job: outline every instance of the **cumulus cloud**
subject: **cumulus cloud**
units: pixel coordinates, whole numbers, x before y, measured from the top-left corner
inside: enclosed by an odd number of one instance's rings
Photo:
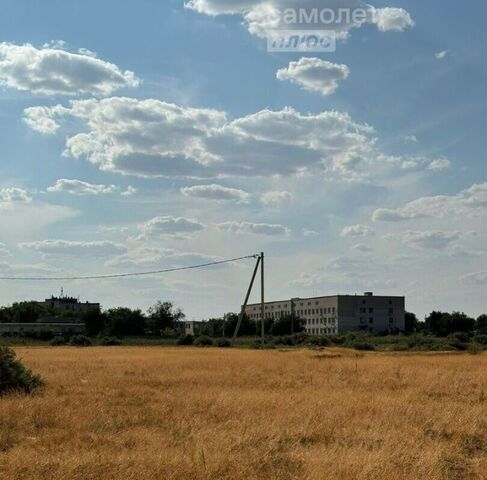
[[[409,12],[402,8],[397,8],[385,7],[387,8],[372,9],[372,22],[376,24],[378,29],[383,32],[391,31],[402,32],[408,28],[412,28],[415,24]]]
[[[305,228],[303,228],[302,231],[302,235],[306,237],[315,237],[320,235],[320,233],[314,230],[309,229]]]
[[[109,267],[120,268],[163,268],[167,268],[187,266],[212,262],[222,260],[222,257],[194,252],[182,252],[171,249],[163,249],[140,247],[132,250],[126,254],[118,256],[107,261],[105,265]]]
[[[287,191],[269,191],[261,194],[261,202],[266,205],[277,206],[290,201],[293,199],[293,195]]]
[[[95,99],[72,101],[69,106],[33,107],[26,110],[26,120],[30,127],[42,133],[53,133],[63,121],[79,130],[67,135],[65,156],[86,159],[103,170],[143,177],[154,177],[207,179],[227,177],[251,177],[277,175],[286,176],[300,174],[317,173],[350,181],[362,181],[371,175],[388,174],[395,169],[402,168],[403,159],[384,155],[377,149],[374,129],[369,125],[355,122],[348,113],[327,111],[316,114],[302,114],[289,107],[279,111],[264,110],[229,121],[224,111],[184,107],[152,99],[142,100],[114,97],[100,100]],[[429,163],[425,160],[416,163],[416,169],[428,169]],[[77,122],[67,122],[72,117]]]
[[[441,250],[447,248],[455,242],[461,239],[461,234],[457,231],[449,231],[432,230],[428,231],[408,231],[397,234],[391,234],[384,237],[389,240],[398,240],[407,245],[424,248],[425,249]]]
[[[388,162],[399,167],[404,170],[419,170],[417,169],[429,170],[435,172],[446,170],[451,168],[451,161],[448,159],[443,157],[437,158],[430,158],[422,155],[410,156],[412,155],[398,156],[384,156],[382,158],[383,162]]]
[[[445,218],[453,216],[471,217],[477,217],[487,215],[487,183],[475,184],[455,195],[450,196],[444,195],[429,197],[423,197],[413,201],[400,208],[394,209],[381,208],[376,210],[372,217],[374,221],[391,222],[397,222],[420,218]]]
[[[230,188],[215,184],[209,185],[197,185],[195,186],[182,188],[181,191],[187,197],[216,201],[235,201],[240,203],[244,203],[248,202],[250,198],[250,194],[242,190]]]
[[[324,96],[332,95],[338,88],[340,82],[348,78],[350,71],[346,65],[333,63],[316,58],[303,57],[298,62],[290,62],[288,67],[278,70],[276,76],[278,80],[285,81],[289,81],[298,85],[309,91],[317,92]]]
[[[137,190],[134,187],[130,186],[125,190],[121,190],[121,188],[114,185],[93,184],[75,179],[58,179],[54,185],[47,188],[48,193],[68,193],[74,195],[82,196],[97,195],[118,193],[123,196],[130,196],[136,193]]]
[[[219,231],[240,234],[250,234],[268,236],[284,236],[289,235],[290,231],[285,227],[281,225],[275,224],[258,223],[242,222],[230,221],[217,224],[216,227]]]
[[[118,191],[118,187],[111,185],[92,184],[82,181],[74,179],[60,179],[52,186],[47,188],[47,191],[51,193],[58,193],[63,192],[81,196],[86,195],[90,195],[111,194]]]
[[[32,199],[26,190],[21,188],[14,187],[12,188],[6,188],[0,189],[0,203],[8,204],[23,203],[31,203]]]
[[[308,29],[324,29],[337,31],[339,38],[346,38],[351,29],[358,28],[367,23],[375,24],[380,31],[401,31],[414,26],[414,22],[409,13],[401,8],[376,8],[360,0],[195,0],[188,0],[184,6],[200,13],[213,16],[222,15],[241,15],[249,32],[260,37],[265,37],[269,31],[277,29],[295,29],[299,30]],[[347,15],[342,14],[347,9]]]
[[[104,170],[115,171],[125,174],[152,177],[172,177],[211,178],[225,176],[289,175],[305,171],[325,171],[350,178],[365,170],[378,156],[373,155],[375,140],[374,131],[370,126],[354,122],[348,114],[332,111],[303,115],[291,108],[278,111],[265,110],[228,122],[225,113],[213,110],[187,108],[155,100],[140,100],[116,97],[100,100],[73,101],[70,107],[55,106],[51,108],[35,107],[26,110],[26,120],[32,128],[42,133],[51,133],[56,130],[64,117],[73,117],[85,123],[87,131],[69,136],[66,142],[65,155],[77,158],[84,157]]]
[[[94,57],[91,52],[71,53],[61,49],[57,46],[46,45],[42,48],[37,48],[30,44],[18,45],[0,42],[0,83],[5,87],[36,94],[51,95],[66,95],[70,96],[85,95],[105,96],[110,95],[120,88],[139,86],[139,81],[131,71],[123,71],[115,65]]]
[[[342,229],[341,234],[342,237],[365,237],[370,236],[374,234],[374,229],[370,227],[365,225],[361,225],[357,224],[357,225],[348,226]]]
[[[125,246],[109,241],[78,241],[56,240],[44,240],[42,241],[20,243],[20,247],[51,256],[78,256],[105,257],[122,254],[128,250]]]
[[[158,216],[140,225],[139,229],[141,233],[139,239],[144,239],[167,236],[170,237],[183,237],[197,233],[205,229],[205,225],[195,219],[181,217],[163,216]]]

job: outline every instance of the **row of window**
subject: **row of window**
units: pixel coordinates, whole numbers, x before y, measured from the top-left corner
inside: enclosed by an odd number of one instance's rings
[[[307,334],[316,335],[336,334],[338,333],[336,328],[311,328],[307,329]]]
[[[336,312],[336,307],[326,307],[322,308],[310,309],[298,310],[297,312],[298,316],[303,316],[321,314],[321,315],[326,314],[335,314]]]
[[[308,319],[306,320],[306,324],[307,326],[314,325],[335,325],[337,321],[333,318],[325,318],[317,319],[319,318],[315,318],[313,319]]]

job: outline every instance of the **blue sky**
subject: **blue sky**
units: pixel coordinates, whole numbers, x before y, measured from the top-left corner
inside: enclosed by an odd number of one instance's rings
[[[0,43],[0,273],[5,275],[110,273],[179,266],[263,251],[268,255],[268,293],[270,298],[360,292],[408,295],[408,308],[422,315],[433,309],[458,309],[477,316],[486,309],[481,297],[487,283],[486,223],[487,185],[483,140],[486,129],[486,34],[482,24],[487,8],[481,1],[458,14],[458,4],[450,1],[373,2],[374,20],[349,31],[334,53],[268,53],[262,17],[250,24],[259,8],[302,7],[292,0],[196,0],[186,9],[183,1],[40,1],[4,1]],[[72,283],[64,286],[67,292],[109,306],[121,304],[145,308],[159,298],[175,300],[192,318],[207,317],[238,309],[251,268],[246,263],[208,271],[134,280]],[[1,282],[0,302],[4,304],[27,298],[37,299],[58,291],[62,285]],[[306,0],[305,4],[329,8],[331,0]],[[345,8],[356,0],[335,1]]]

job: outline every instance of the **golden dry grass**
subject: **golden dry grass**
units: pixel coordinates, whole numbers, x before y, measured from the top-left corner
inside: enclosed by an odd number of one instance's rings
[[[0,479],[88,480],[177,479],[311,479],[487,479],[487,355],[359,354],[340,350],[314,351],[275,351],[138,348],[77,348],[21,348],[16,350],[26,364],[47,379],[48,387],[35,397],[12,396],[0,399]]]

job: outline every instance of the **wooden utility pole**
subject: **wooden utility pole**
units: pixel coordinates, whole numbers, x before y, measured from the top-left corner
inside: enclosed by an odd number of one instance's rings
[[[262,346],[264,345],[265,341],[265,276],[264,269],[264,252],[261,252],[260,260],[261,266],[261,316],[262,322],[261,326]]]
[[[262,259],[261,256],[256,256],[257,260],[250,283],[248,289],[243,306],[239,315],[238,321],[234,332],[232,341],[235,341],[238,335],[245,312],[252,290],[258,270],[260,264]]]

